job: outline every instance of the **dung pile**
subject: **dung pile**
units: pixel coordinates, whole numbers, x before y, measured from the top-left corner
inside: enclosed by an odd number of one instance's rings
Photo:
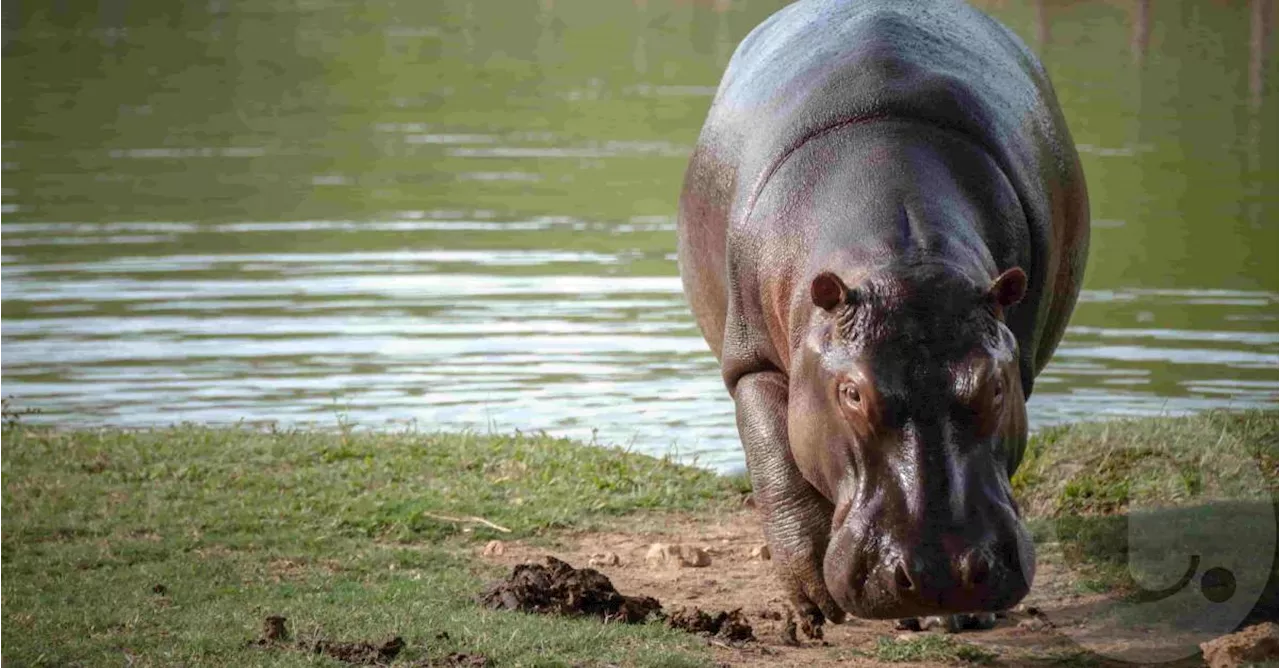
[[[712,614],[696,608],[682,608],[671,614],[667,619],[667,625],[674,629],[716,637],[730,641],[743,642],[755,639],[753,629],[740,610],[724,611]]]
[[[651,618],[663,619],[670,628],[735,642],[755,640],[753,629],[740,610],[709,613],[696,608],[678,610],[669,616],[663,615],[660,602],[653,597],[624,595],[618,592],[608,577],[591,568],[576,569],[565,562],[547,555],[542,563],[528,563],[516,565],[509,576],[488,585],[478,599],[480,604],[492,609],[570,616],[593,616],[607,622],[641,623]]]
[[[618,592],[608,577],[591,568],[576,569],[561,560],[548,556],[543,564],[530,563],[517,565],[509,576],[490,584],[478,599],[481,604],[492,609],[507,610],[568,616],[594,616],[606,621],[620,621],[626,623],[640,623],[661,609],[661,604],[655,598],[626,596]]]

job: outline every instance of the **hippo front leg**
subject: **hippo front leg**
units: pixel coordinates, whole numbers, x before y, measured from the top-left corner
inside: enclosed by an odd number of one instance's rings
[[[823,576],[823,562],[830,534],[833,506],[805,480],[796,466],[788,441],[787,418],[788,396],[786,379],[778,372],[760,372],[745,376],[737,383],[734,394],[738,428],[745,451],[756,506],[760,514],[774,563],[792,604],[800,615],[806,634],[819,638],[824,617],[835,623],[843,622],[844,613],[828,592]]]

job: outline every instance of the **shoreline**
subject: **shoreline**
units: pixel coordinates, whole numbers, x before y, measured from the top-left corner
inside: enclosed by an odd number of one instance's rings
[[[393,666],[444,660],[451,654],[483,655],[497,665],[708,665],[716,663],[775,665],[879,665],[911,659],[918,665],[949,665],[957,656],[988,656],[998,665],[1111,665],[1107,654],[1075,640],[1073,621],[1093,617],[1072,612],[1100,604],[1140,593],[1145,580],[1130,573],[1129,528],[1149,510],[1167,513],[1151,526],[1180,526],[1180,536],[1209,540],[1213,528],[1233,525],[1235,550],[1248,548],[1252,517],[1239,509],[1276,505],[1276,412],[1252,411],[1058,426],[1035,435],[1013,483],[1041,550],[1041,572],[1031,598],[1057,622],[1055,632],[1028,631],[1014,614],[996,631],[902,640],[885,622],[861,622],[829,628],[828,647],[810,642],[798,648],[781,644],[767,615],[779,605],[767,562],[750,555],[763,539],[742,503],[749,490],[744,476],[730,477],[663,459],[536,434],[380,433],[345,428],[331,432],[186,426],[139,430],[71,430],[12,422],[4,428],[4,622],[11,631],[2,658],[22,665],[81,663],[318,665],[309,653],[251,645],[267,615],[285,615],[297,633],[349,641],[401,636],[407,645]],[[483,585],[522,559],[554,554],[584,568],[593,552],[617,552],[619,564],[599,567],[625,594],[658,595],[666,606],[741,607],[759,630],[751,648],[728,648],[654,624],[624,625],[483,610],[472,601]],[[708,569],[648,565],[643,552],[654,542],[700,545],[712,555]],[[1120,616],[1091,630],[1140,648]],[[1257,573],[1238,571],[1238,590],[1254,586]],[[483,554],[492,540],[505,545],[502,555]]]

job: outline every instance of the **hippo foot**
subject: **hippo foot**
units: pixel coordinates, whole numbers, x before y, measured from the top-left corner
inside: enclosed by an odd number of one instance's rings
[[[923,630],[921,624],[920,618],[916,617],[910,617],[897,620],[894,627],[894,631],[900,631],[919,632]]]
[[[815,611],[808,613],[801,613],[799,617],[800,627],[801,632],[808,638],[812,640],[821,640],[824,638],[823,625],[825,621],[823,615]]]
[[[948,633],[956,633],[967,630],[988,630],[995,627],[999,613],[961,613],[950,615],[906,618],[898,620],[893,629],[900,631],[909,631],[916,632],[938,628]]]

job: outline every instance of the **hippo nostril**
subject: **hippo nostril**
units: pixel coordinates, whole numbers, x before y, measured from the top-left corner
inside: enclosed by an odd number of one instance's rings
[[[914,589],[914,584],[902,561],[895,566],[894,576],[895,584],[900,590],[907,591]]]

